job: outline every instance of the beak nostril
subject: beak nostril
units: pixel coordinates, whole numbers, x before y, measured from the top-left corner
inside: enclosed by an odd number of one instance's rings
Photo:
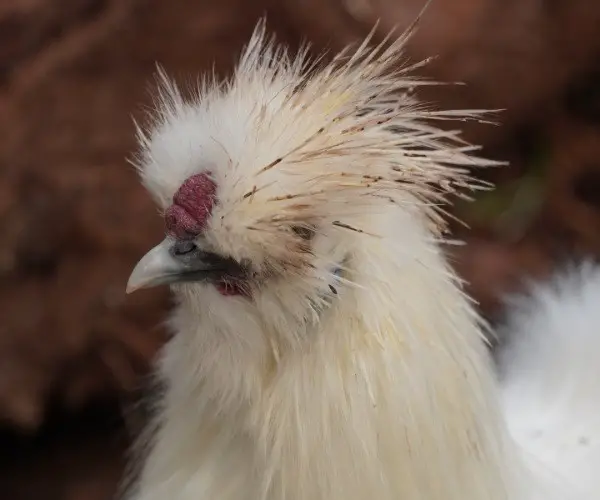
[[[173,249],[173,254],[176,256],[180,256],[185,255],[191,253],[196,250],[196,246],[194,242],[188,240],[188,241],[182,240],[184,241],[178,241],[174,244]]]

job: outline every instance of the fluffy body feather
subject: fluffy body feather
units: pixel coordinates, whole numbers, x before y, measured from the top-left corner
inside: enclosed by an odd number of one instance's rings
[[[410,90],[421,82],[408,76],[408,69],[395,70],[406,36],[386,48],[367,49],[367,43],[323,66],[311,66],[304,55],[291,59],[265,37],[263,25],[256,30],[232,79],[228,83],[204,82],[195,98],[187,101],[163,75],[157,115],[148,130],[139,133],[142,149],[137,161],[144,184],[164,210],[186,177],[209,171],[217,186],[218,200],[201,241],[213,251],[251,264],[253,279],[247,282],[248,296],[222,296],[214,286],[204,283],[174,285],[177,304],[171,324],[174,335],[162,354],[158,370],[165,387],[145,442],[142,471],[126,497],[132,500],[371,500],[532,500],[534,492],[529,468],[506,429],[492,367],[482,339],[480,321],[438,247],[444,228],[441,205],[449,194],[478,187],[468,177],[466,168],[492,164],[469,155],[472,150],[453,133],[435,129],[430,120],[472,117],[474,112],[431,112],[410,97]],[[298,238],[299,227],[315,233],[309,244]]]
[[[556,275],[550,282],[532,284],[528,294],[514,297],[508,302],[509,313],[505,323],[500,327],[500,335],[508,337],[508,343],[500,354],[501,396],[509,430],[529,462],[532,470],[539,475],[541,488],[535,498],[586,500],[600,498],[600,364],[597,359],[600,354],[600,267],[588,262],[572,266]]]

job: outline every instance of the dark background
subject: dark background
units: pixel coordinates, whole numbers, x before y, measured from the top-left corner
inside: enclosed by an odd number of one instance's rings
[[[214,67],[225,76],[260,15],[267,12],[270,28],[294,47],[303,37],[311,40],[317,50],[340,47],[365,35],[380,17],[379,37],[395,25],[406,27],[422,8],[422,0],[0,0],[0,498],[10,500],[108,500],[115,492],[130,434],[138,429],[143,416],[134,407],[150,360],[165,337],[161,324],[170,305],[165,289],[124,296],[124,286],[133,264],[162,234],[161,219],[125,159],[134,149],[132,120],[150,102],[148,88],[157,60],[180,81]],[[510,167],[484,172],[500,189],[455,210],[472,228],[458,233],[469,242],[450,256],[490,320],[499,316],[499,294],[518,289],[524,276],[544,276],[559,264],[580,254],[598,255],[600,243],[600,2],[593,0],[434,0],[407,50],[413,59],[440,56],[422,73],[442,81],[463,81],[468,85],[430,88],[422,97],[444,107],[506,109],[498,116],[499,126],[468,125],[466,137],[485,146],[486,155],[512,162]]]

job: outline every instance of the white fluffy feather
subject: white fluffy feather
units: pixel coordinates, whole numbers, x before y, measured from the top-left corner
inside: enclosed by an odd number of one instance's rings
[[[430,124],[432,119],[472,117],[473,112],[432,112],[408,96],[419,81],[396,69],[406,37],[391,45],[342,54],[323,67],[311,66],[303,54],[294,59],[265,39],[263,26],[258,28],[229,83],[204,82],[194,99],[186,101],[164,75],[156,118],[148,130],[139,134],[142,148],[138,161],[143,182],[163,209],[188,175],[210,170],[218,186],[218,202],[204,236],[214,252],[251,261],[261,279],[253,285],[251,297],[224,297],[206,283],[174,286],[178,303],[171,324],[174,333],[159,362],[159,375],[166,384],[143,460],[143,470],[127,497],[133,500],[506,500],[532,499],[530,474],[503,421],[495,378],[481,335],[480,322],[438,247],[444,226],[440,205],[450,193],[474,187],[465,168],[492,164],[469,155],[473,148]],[[310,250],[296,244],[291,228],[302,224],[317,231]],[[332,273],[332,266],[342,267],[341,278]]]
[[[541,485],[545,480],[552,491],[552,496],[540,494],[540,498],[587,500],[600,497],[600,268],[588,262],[565,270],[548,283],[532,284],[529,294],[515,297],[510,301],[508,318],[499,333],[509,339],[500,356],[502,396],[509,429],[530,461],[534,470],[540,474]]]

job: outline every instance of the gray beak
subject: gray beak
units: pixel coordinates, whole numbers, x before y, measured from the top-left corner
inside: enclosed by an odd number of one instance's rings
[[[186,282],[196,282],[217,280],[225,276],[238,274],[240,270],[239,265],[230,259],[224,258],[212,253],[201,250],[194,242],[177,240],[167,238],[147,253],[137,264],[131,274],[126,289],[126,293],[131,293],[137,290],[167,284]]]

